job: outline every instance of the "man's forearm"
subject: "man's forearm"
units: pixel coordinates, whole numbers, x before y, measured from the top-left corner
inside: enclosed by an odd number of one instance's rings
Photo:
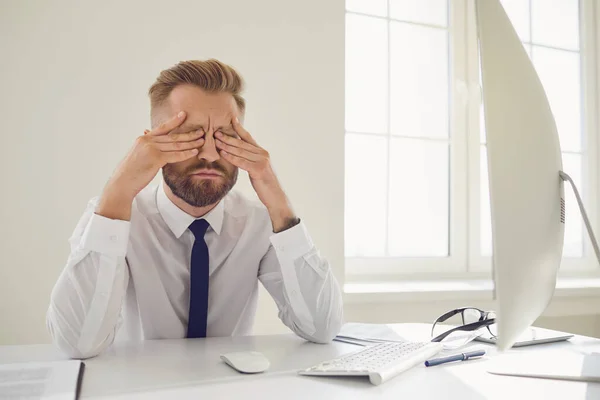
[[[267,204],[267,208],[273,228],[273,233],[278,233],[291,228],[299,223],[300,219],[295,214],[287,197],[283,191],[279,188],[277,196],[272,197],[277,200],[270,200]]]
[[[131,210],[134,197],[120,189],[117,183],[109,182],[105,188],[100,198],[98,206],[95,212],[97,214],[107,218],[117,220],[130,221],[131,217]]]

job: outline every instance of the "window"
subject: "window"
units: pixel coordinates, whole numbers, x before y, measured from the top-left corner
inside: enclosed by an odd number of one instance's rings
[[[481,98],[474,0],[346,0],[345,239],[346,271],[350,279],[356,275],[382,276],[408,273],[463,274],[490,273],[491,228],[487,181],[487,167]],[[593,0],[501,0],[503,5],[537,70],[548,96],[558,127],[563,155],[563,169],[573,177],[582,193],[590,214],[595,217],[597,135],[593,116],[596,105],[595,28]],[[565,187],[567,207],[563,269],[590,269],[596,266],[586,239],[576,202],[569,189]]]

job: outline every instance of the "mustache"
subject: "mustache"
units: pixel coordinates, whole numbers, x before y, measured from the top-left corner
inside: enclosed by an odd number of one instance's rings
[[[198,170],[205,169],[214,170],[222,173],[226,176],[230,176],[226,168],[220,164],[216,162],[208,162],[205,160],[201,160],[195,164],[190,166],[185,170],[185,174],[190,174]]]

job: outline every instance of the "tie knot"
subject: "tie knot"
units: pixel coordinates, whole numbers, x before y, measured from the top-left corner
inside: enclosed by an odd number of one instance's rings
[[[194,235],[196,239],[200,239],[204,238],[204,236],[209,225],[209,223],[204,219],[196,219],[189,227],[189,228]]]

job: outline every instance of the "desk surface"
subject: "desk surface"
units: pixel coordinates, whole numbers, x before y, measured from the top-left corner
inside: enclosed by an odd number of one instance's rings
[[[147,341],[136,343],[117,343],[99,357],[87,360],[82,389],[82,398],[131,398],[182,399],[213,398],[226,399],[235,398],[286,399],[406,399],[419,398],[446,399],[518,399],[525,398],[600,399],[600,383],[572,382],[499,376],[486,373],[486,366],[496,354],[494,346],[479,344],[488,350],[488,358],[427,368],[421,365],[380,386],[372,386],[366,378],[327,378],[299,376],[296,371],[360,348],[354,345],[336,342],[328,345],[311,344],[291,334],[281,335]],[[255,350],[264,353],[271,362],[270,371],[257,375],[241,375],[221,362],[219,355],[227,351]],[[66,359],[50,345],[28,345],[24,346],[0,346],[0,362],[48,361]],[[540,345],[510,350],[529,353],[551,349],[583,353],[600,352],[600,339],[577,336],[568,342]],[[391,326],[403,337],[409,340],[419,340],[427,337],[429,326],[425,324],[396,324]]]

